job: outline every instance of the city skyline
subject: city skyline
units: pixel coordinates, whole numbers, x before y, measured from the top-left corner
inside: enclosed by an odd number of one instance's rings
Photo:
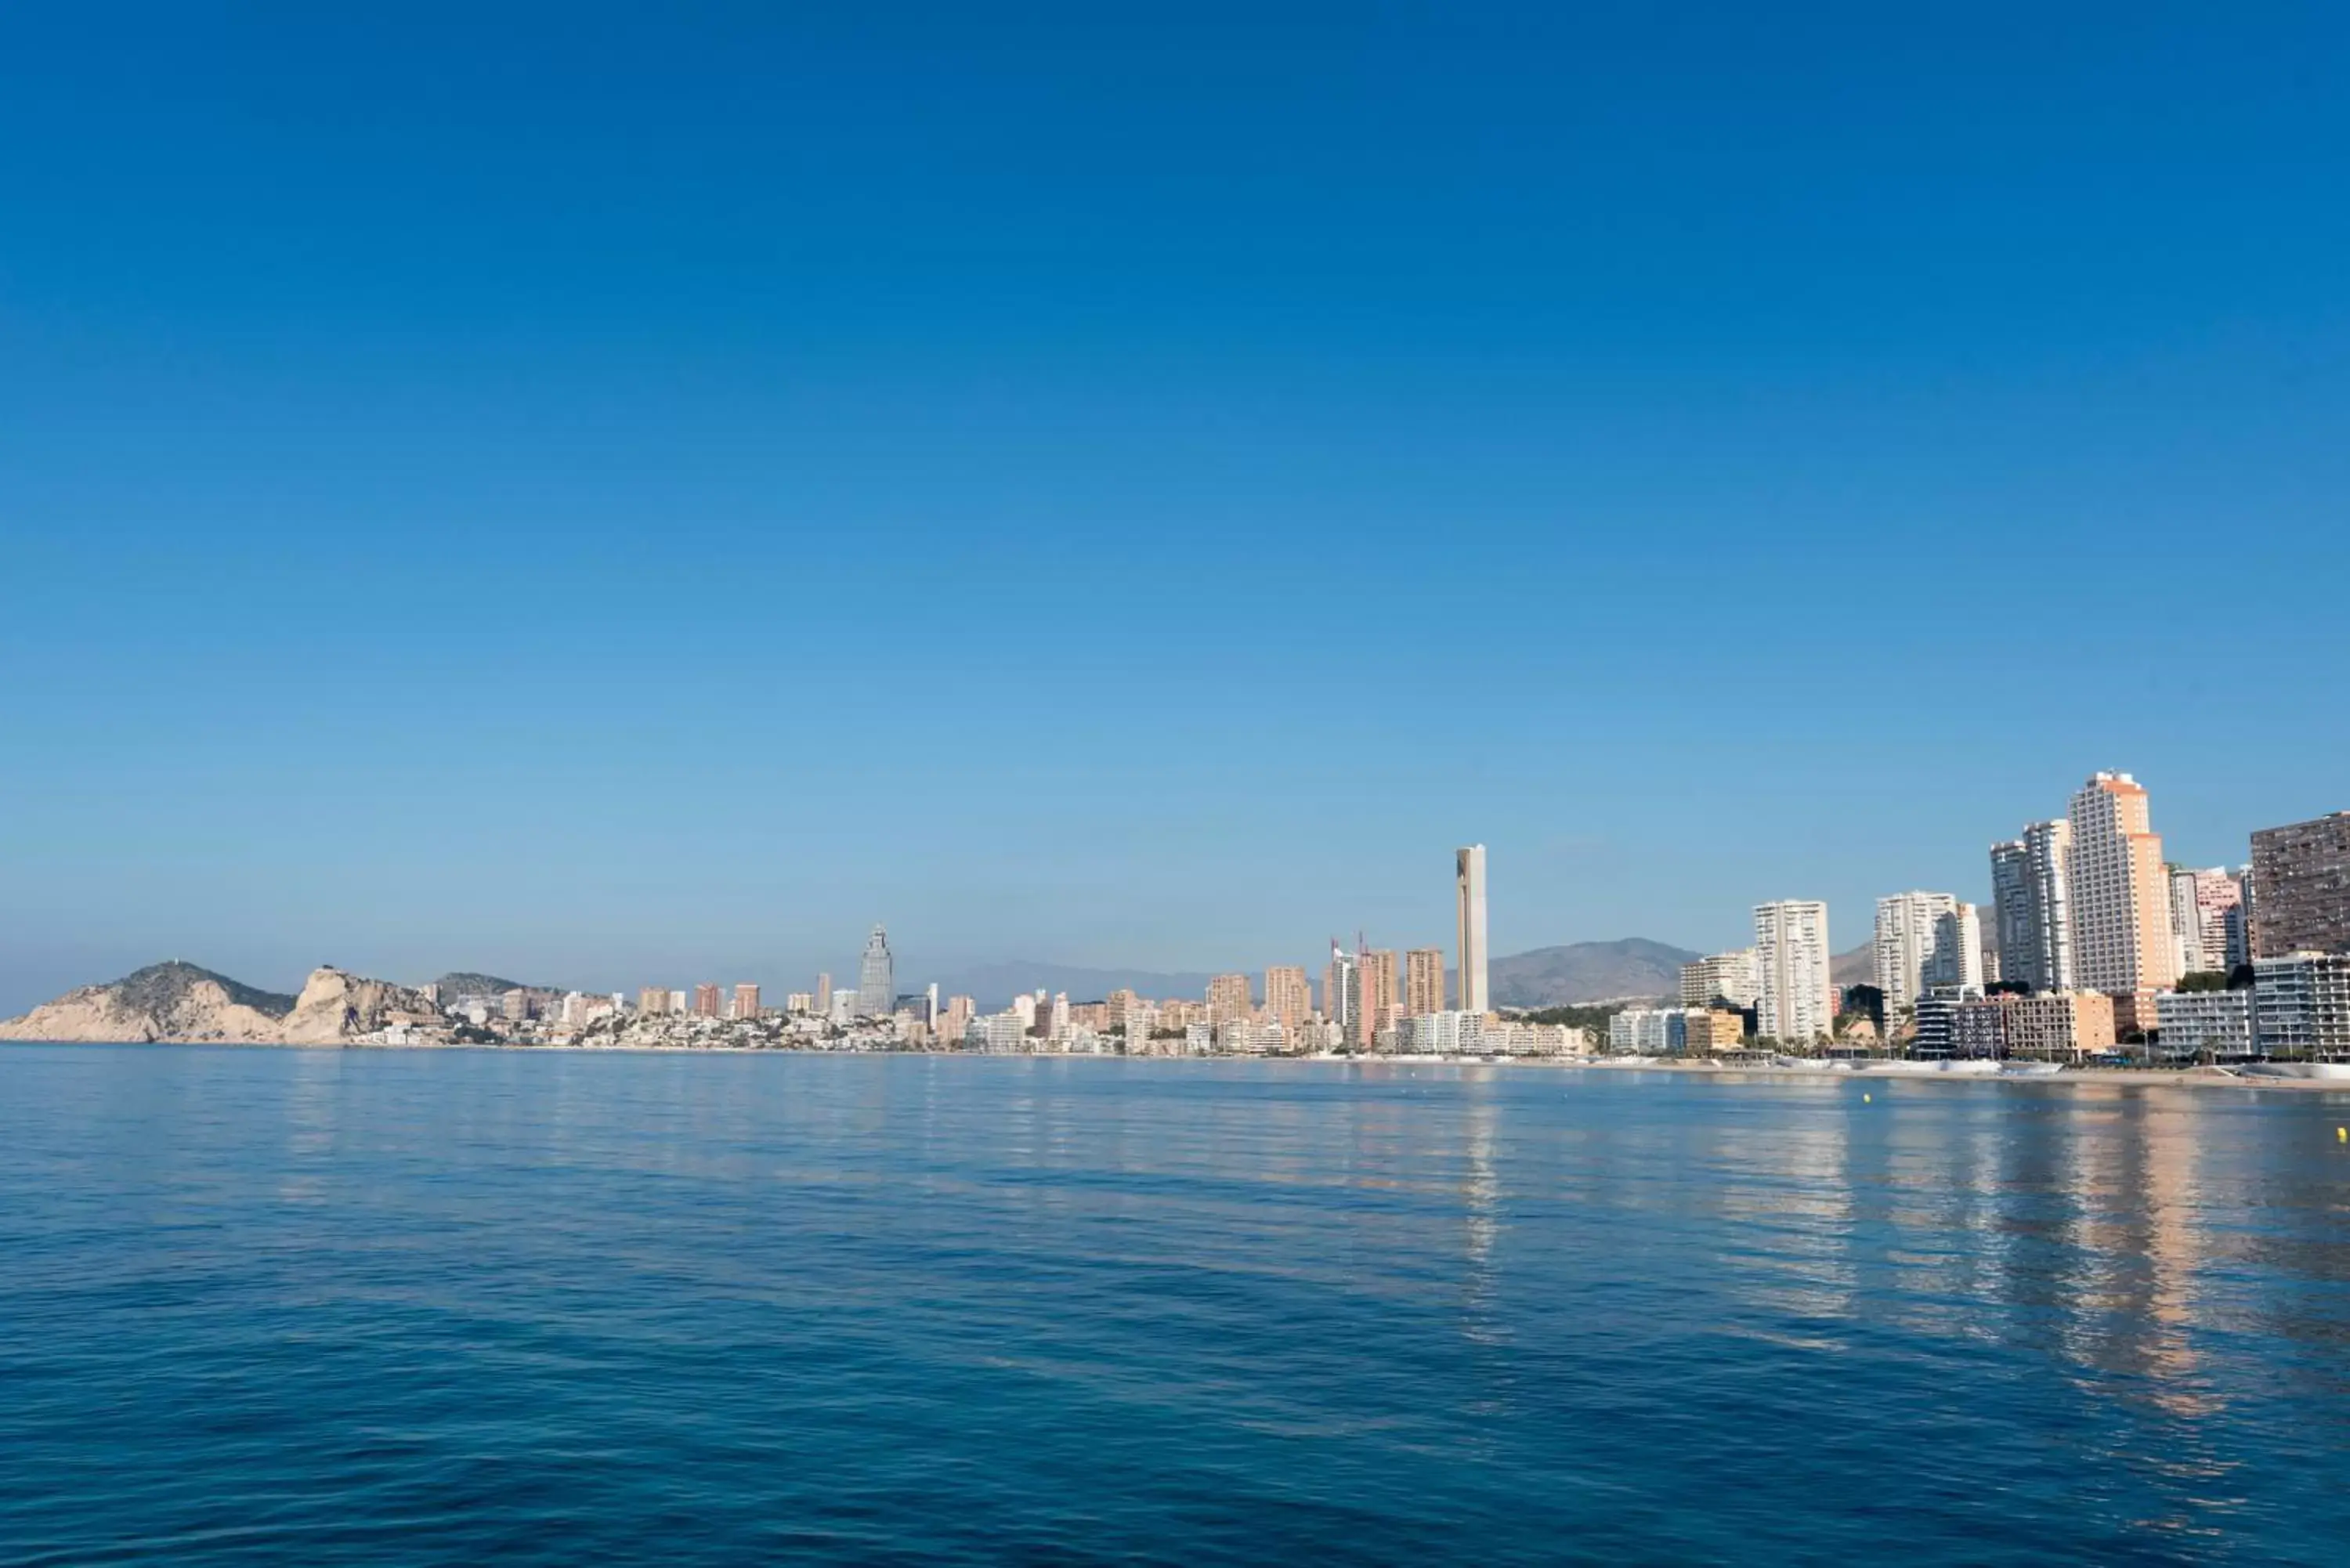
[[[1961,883],[1974,897],[1955,896],[1954,902],[1971,910],[1972,928],[1981,933],[1981,952],[1996,966],[2010,967],[2009,979],[2027,978],[2036,971],[2012,969],[2012,940],[2038,941],[2044,948],[2050,940],[2044,930],[2013,938],[1998,924],[2006,908],[1999,899],[2003,857],[2013,857],[2019,867],[2026,865],[2030,857],[2014,855],[2028,842],[2033,846],[2056,845],[2053,857],[2043,848],[2033,851],[2044,861],[2031,887],[2034,893],[2044,897],[2052,886],[2055,891],[2055,920],[2067,936],[2059,945],[2066,981],[2077,978],[2071,971],[2078,965],[2070,934],[2068,864],[2072,825],[2064,815],[2028,825],[2025,840],[2010,843],[1992,840],[1977,849],[1979,861],[1987,848],[1989,864],[1972,884]],[[702,985],[710,973],[723,971],[726,986],[743,982],[764,987],[778,995],[799,990],[814,976],[819,984],[836,975],[861,976],[866,964],[876,958],[887,968],[891,955],[879,923],[868,929],[864,953],[855,958],[812,964],[754,953],[740,961],[711,963],[707,955],[681,955],[679,961],[620,966],[618,971],[582,981],[575,974],[553,975],[525,971],[523,966],[491,963],[486,969],[508,972],[526,984],[550,984],[558,989],[574,987],[592,992],[635,989],[635,976],[655,968],[672,975],[689,972],[697,978],[683,983]],[[1414,943],[1381,931],[1381,940],[1373,950],[1393,961],[1395,1002],[1399,1006],[1407,994],[1405,960],[1430,950],[1444,952],[1447,967],[1444,971],[1453,1004],[1459,1004],[1457,965],[1460,941],[1468,929],[1467,867],[1473,857],[1482,905],[1486,846],[1478,844],[1455,852],[1451,919],[1447,923],[1450,943]],[[947,957],[931,963],[925,972],[935,974],[970,968],[1014,969],[1024,963],[1057,969],[1096,969],[1110,972],[1213,973],[1232,969],[1230,956],[1222,963],[1189,965],[1149,952],[1129,960],[1112,959],[1090,964],[1049,956],[984,953],[976,957]],[[1525,948],[1511,947],[1491,956],[1508,957],[1576,941],[1607,942],[1642,937],[1701,953],[1712,950],[1733,951],[1751,945],[1754,940],[1752,921],[1761,904],[1786,901],[1765,898],[1729,915],[1740,929],[1731,939],[1712,947],[1648,932],[1617,932],[1610,935],[1571,939],[1565,943],[1539,942]],[[1871,935],[1865,910],[1877,908],[1881,923],[1883,906],[1896,898],[1953,898],[1951,894],[1880,894],[1853,904],[1837,936],[1831,934],[1831,957],[1881,948],[1882,934]],[[2210,874],[2171,855],[2162,834],[2149,834],[2154,877],[2148,884],[2167,918],[2175,898],[2171,886],[2174,876]],[[0,1017],[19,1011],[66,988],[88,981],[90,972],[68,975],[36,995],[36,986],[18,981],[13,989],[5,983],[16,977],[12,971],[0,968]],[[2124,780],[2125,794],[2142,812],[2146,792],[2126,773],[2092,774],[2087,785],[2073,786],[2074,804],[2105,798],[2100,781]],[[2217,857],[2217,870],[2249,865],[2249,848],[2238,847],[2233,858]],[[2314,821],[2296,825],[2312,830],[2323,825],[2340,837],[2340,830],[2331,827],[2341,814],[2318,814]],[[153,952],[131,954],[116,972],[124,972],[153,961]],[[1318,1003],[1325,982],[1319,971],[1309,965],[1305,968],[1313,980],[1312,991]],[[1262,975],[1266,962],[1262,956],[1246,959],[1250,973]],[[2250,845],[2259,834],[2282,832],[2281,826],[2248,831],[2242,843]],[[2177,945],[2164,946],[2162,955],[2176,973]],[[466,966],[462,954],[430,973]],[[1420,928],[1430,924],[1424,909],[1416,920]],[[806,950],[823,955],[834,950],[811,947]],[[1917,940],[1930,947],[1930,935],[1922,935]],[[2061,985],[2037,981],[2048,989],[2064,989]],[[952,955],[958,949],[950,943],[943,950]],[[2241,938],[2248,946],[2251,939],[2248,927]],[[1357,955],[1351,948],[1347,954],[1350,965]],[[1429,903],[1424,886],[1419,902]],[[877,940],[882,944],[878,955],[872,950]],[[1835,900],[1820,900],[1825,905],[1836,908]],[[199,943],[192,950],[211,951]],[[1307,944],[1307,952],[1319,944]]]
[[[392,27],[341,11],[9,8],[0,25],[0,133],[41,153],[16,184],[0,293],[0,569],[19,590],[0,636],[0,1006],[178,951],[286,983],[325,957],[413,976],[461,966],[586,981],[720,967],[776,985],[855,974],[852,911],[943,968],[1012,959],[1213,971],[1363,927],[1394,948],[1454,947],[1451,912],[1422,897],[1425,846],[1485,843],[1496,863],[1492,951],[1640,935],[1705,951],[1746,945],[1744,909],[1793,892],[1826,900],[1854,940],[1875,898],[1915,887],[1987,905],[1981,842],[2062,811],[2064,789],[2103,764],[2158,782],[2168,854],[2195,867],[2237,863],[2246,829],[2326,813],[2350,767],[2334,672],[2350,664],[2341,512],[2350,373],[2332,148],[2350,140],[2350,107],[2308,63],[2334,57],[2339,17],[2129,16],[2122,57],[2110,14],[1979,9],[1966,29],[1883,8],[1815,29],[1765,17],[1523,8],[1503,26],[1373,9],[1274,20],[1211,1],[1174,14],[733,11],[694,26],[649,10],[546,36],[507,14]],[[2255,663],[2164,660],[2134,609],[2201,595],[2258,614]],[[2264,573],[2235,540],[2292,541],[2293,571]],[[1441,711],[1466,745],[1433,748],[1417,716]]]

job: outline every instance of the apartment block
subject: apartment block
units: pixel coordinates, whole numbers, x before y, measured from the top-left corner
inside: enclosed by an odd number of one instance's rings
[[[2156,1003],[2159,1046],[2163,1055],[2175,1058],[2207,1055],[2223,1059],[2251,1056],[2255,1052],[2254,992],[2251,988],[2221,991],[2167,992],[2157,993]]]
[[[2281,1059],[2315,1061],[2350,1061],[2350,953],[2307,951],[2255,960],[2254,1012],[2257,1044],[2262,1054]]]
[[[2302,952],[2350,952],[2350,812],[2338,812],[2316,819],[2254,832],[2251,836],[2251,938],[2254,958]]]
[[[1304,966],[1269,966],[1264,972],[1264,1010],[1268,1018],[1278,1023],[1293,1035],[1312,1012],[1309,982]]]
[[[1412,949],[1405,954],[1403,1012],[1409,1016],[1430,1014],[1446,1010],[1446,959],[1442,949]]]
[[[1679,1001],[1686,1007],[1707,1008],[1721,999],[1742,1008],[1755,1006],[1759,992],[1756,950],[1751,948],[1708,956],[1681,967]]]
[[[2076,986],[2106,992],[2145,992],[2169,988],[2177,978],[2175,948],[2170,929],[2170,899],[2160,837],[2151,830],[2148,793],[2127,774],[2098,773],[2072,797],[2068,888]]]
[[[1811,900],[1783,900],[1757,906],[1754,911],[1758,985],[1758,1034],[1789,1044],[1807,1044],[1830,1033],[1835,1012],[1835,1000],[1830,979],[1830,949],[1826,904]]]

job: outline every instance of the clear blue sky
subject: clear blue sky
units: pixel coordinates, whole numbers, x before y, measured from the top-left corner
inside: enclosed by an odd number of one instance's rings
[[[2178,858],[2241,860],[2250,828],[2349,805],[2350,23],[2337,5],[958,5],[514,6],[23,5],[0,21],[0,1012],[170,953],[281,985],[321,961],[415,979],[457,965],[598,987],[847,971],[868,921],[889,920],[907,980],[989,958],[1195,968],[1305,960],[1331,930],[1450,943],[1451,846],[1490,844],[1497,950],[1637,933],[1700,947],[1740,941],[1757,898],[1826,897],[1840,947],[1861,939],[1875,895],[1916,885],[1986,895],[1985,850],[2101,766],[2137,771]]]

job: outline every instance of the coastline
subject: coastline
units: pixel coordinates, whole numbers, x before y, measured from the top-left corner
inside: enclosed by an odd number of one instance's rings
[[[2248,1075],[2210,1068],[2067,1068],[2056,1073],[2024,1074],[1925,1072],[1865,1065],[1849,1068],[1805,1067],[1657,1059],[1630,1060],[1598,1057],[1492,1057],[1419,1055],[1125,1055],[1040,1051],[1013,1052],[889,1051],[847,1047],[816,1050],[775,1046],[655,1044],[603,1045],[346,1041],[328,1044],[273,1041],[70,1040],[7,1039],[0,1045],[112,1046],[249,1050],[423,1052],[467,1051],[507,1054],[853,1056],[908,1056],[945,1059],[1079,1062],[1244,1063],[1267,1066],[1430,1067],[1674,1074],[1712,1079],[1760,1079],[1839,1083],[1991,1084],[2030,1086],[2107,1085],[2350,1093],[2350,1078]]]

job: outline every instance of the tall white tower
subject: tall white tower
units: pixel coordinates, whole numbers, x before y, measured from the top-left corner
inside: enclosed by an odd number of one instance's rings
[[[1758,1033],[1790,1045],[1804,1044],[1831,1032],[1835,1010],[1831,976],[1826,904],[1809,900],[1782,900],[1757,906],[1754,911],[1758,978]]]
[[[1460,1011],[1482,1013],[1490,1010],[1487,934],[1486,849],[1481,843],[1456,850],[1456,885],[1458,906],[1458,998]]]

